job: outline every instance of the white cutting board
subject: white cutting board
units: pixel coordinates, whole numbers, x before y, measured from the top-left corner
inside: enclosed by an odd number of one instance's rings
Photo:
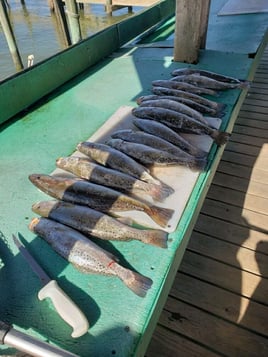
[[[196,182],[200,173],[199,171],[194,171],[186,167],[177,165],[177,166],[155,167],[151,173],[160,180],[173,188],[175,192],[162,202],[155,202],[148,196],[142,195],[142,199],[146,199],[149,203],[174,210],[173,216],[164,230],[167,232],[173,232],[176,228],[187,203]],[[122,106],[87,140],[90,141],[105,143],[110,138],[112,133],[121,129],[133,129],[137,130],[132,121],[134,117],[131,113],[133,108],[129,106]],[[127,212],[118,212],[118,215],[122,217],[126,217],[144,226],[152,228],[163,229],[163,228],[156,224],[149,216],[142,212],[134,211],[129,211]],[[208,135],[183,134],[184,138],[201,149],[208,152],[210,149],[213,141]],[[216,128],[219,128],[221,124],[221,119],[212,118],[207,121]],[[70,176],[70,174],[60,169],[57,169],[51,174],[56,175],[63,175]],[[77,151],[75,151],[72,156],[86,156]]]

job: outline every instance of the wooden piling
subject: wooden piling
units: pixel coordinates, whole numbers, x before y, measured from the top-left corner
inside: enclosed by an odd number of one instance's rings
[[[205,47],[208,18],[209,14],[210,0],[176,0],[176,22],[175,29],[174,52],[174,61],[177,61],[189,63],[197,63],[198,61],[199,49]]]
[[[16,70],[19,71],[23,69],[23,65],[16,42],[14,34],[9,19],[5,3],[4,1],[0,0],[0,20],[8,45]]]
[[[55,13],[56,19],[57,22],[60,30],[63,36],[64,40],[66,46],[70,46],[72,42],[71,41],[68,25],[65,14],[64,5],[62,1],[63,0],[50,0],[50,7],[51,11]]]
[[[71,36],[71,40],[72,44],[74,44],[82,40],[80,25],[79,20],[79,16],[77,4],[75,0],[65,0],[66,10],[66,11],[68,18],[69,27]]]

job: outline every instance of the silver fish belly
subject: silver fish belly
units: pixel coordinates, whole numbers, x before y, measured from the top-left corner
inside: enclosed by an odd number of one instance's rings
[[[207,153],[193,145],[173,130],[167,126],[161,123],[156,121],[136,118],[133,121],[134,125],[140,129],[151,134],[159,137],[177,146],[183,150],[194,156],[199,157],[206,157]]]
[[[132,112],[134,115],[140,118],[156,120],[174,129],[179,130],[190,132],[197,134],[206,134],[210,136],[218,145],[222,145],[226,143],[230,135],[229,133],[223,132],[216,130],[185,115],[179,114],[176,112],[168,109],[151,107],[139,107],[133,109]]]
[[[90,181],[94,183],[112,188],[121,192],[133,194],[144,193],[158,201],[162,201],[172,193],[171,189],[167,189],[161,185],[140,180],[123,172],[94,163],[88,159],[74,156],[69,156],[71,157],[60,158],[56,160],[57,167],[70,172],[79,177]]]
[[[205,94],[214,96],[218,96],[217,92],[211,89],[197,86],[186,82],[178,81],[174,80],[174,78],[171,80],[156,80],[152,82],[153,87],[154,86],[161,87],[166,87],[172,89],[180,90],[190,92],[188,93],[201,94]]]
[[[167,248],[167,233],[161,230],[141,229],[137,229],[122,223],[114,218],[103,213],[92,209],[88,207],[57,200],[51,200],[49,201],[43,201],[33,204],[32,208],[33,212],[43,217],[52,219],[58,222],[71,227],[79,231],[88,236],[93,236],[105,240],[125,241],[134,240],[164,248]]]
[[[203,169],[206,163],[205,160],[200,160],[186,153],[181,151],[179,156],[176,156],[168,152],[156,149],[151,147],[147,145],[127,142],[123,140],[119,139],[110,139],[109,144],[124,152],[138,160],[144,164],[152,166],[157,165],[183,165],[191,167],[197,169]]]
[[[89,206],[90,208],[104,212],[114,213],[126,211],[138,211],[143,212],[153,219],[158,224],[163,227],[167,225],[174,212],[173,210],[152,205],[149,204],[120,193],[107,187],[94,184],[84,180],[68,179],[64,177],[46,175],[42,174],[32,174],[28,177],[32,183],[41,190],[54,198],[68,202]]]
[[[46,218],[33,218],[29,225],[30,230],[45,240],[53,249],[57,253],[69,262],[79,271],[86,274],[97,274],[117,277],[130,289],[139,296],[144,297],[152,284],[152,280],[149,278],[125,268],[118,263],[118,259],[110,253],[101,248],[77,231],[62,224]]]

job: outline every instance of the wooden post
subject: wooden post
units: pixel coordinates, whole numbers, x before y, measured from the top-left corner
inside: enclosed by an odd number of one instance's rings
[[[198,59],[199,49],[205,47],[207,27],[209,12],[210,0],[176,0],[176,22],[175,29],[174,52],[174,61],[177,61],[191,63],[197,63]]]
[[[200,47],[201,49],[205,49],[206,45],[207,32],[209,16],[210,6],[211,0],[206,0],[202,2],[201,16],[200,21]]]
[[[106,0],[105,5],[105,9],[108,15],[112,15],[112,0]]]
[[[77,4],[75,0],[65,0],[66,8],[66,12],[68,17],[69,29],[70,27],[71,40],[72,44],[74,44],[78,42],[82,39],[80,27],[78,9]]]
[[[64,7],[62,0],[50,0],[50,10],[55,13],[57,24],[58,22],[58,26],[63,36],[66,47],[71,45],[71,39],[67,22],[65,14]]]
[[[23,65],[19,52],[16,42],[14,34],[11,26],[6,8],[6,6],[3,0],[0,0],[0,22],[2,26],[8,45],[16,70],[19,71],[23,69]]]

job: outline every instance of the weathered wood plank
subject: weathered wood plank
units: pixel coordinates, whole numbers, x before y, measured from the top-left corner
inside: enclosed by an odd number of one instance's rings
[[[228,321],[235,323],[239,322],[240,325],[252,331],[268,336],[268,325],[266,316],[268,315],[268,306],[263,305],[252,301],[249,299],[230,292],[213,285],[200,280],[199,281],[188,275],[178,272],[174,281],[170,294],[174,298],[182,300],[199,308],[222,318]],[[250,306],[246,314],[241,313],[241,306]]]
[[[232,140],[230,140],[226,148],[227,150],[241,153],[245,154],[249,156],[257,158],[260,151],[260,147],[258,146],[248,145],[249,143],[249,141],[253,141],[255,143],[254,137],[249,140],[245,143],[240,143],[240,138],[235,137],[235,135],[234,134]]]
[[[210,199],[206,199],[204,203],[202,208],[202,212],[215,217],[220,218],[228,222],[234,223],[248,228],[248,229],[252,229],[267,232],[267,215],[259,213],[246,209],[222,202]]]
[[[240,115],[245,116],[247,118],[257,120],[263,120],[263,121],[267,120],[267,115],[264,113],[254,113],[256,112],[247,111],[242,108],[240,112]],[[267,94],[265,95],[268,95],[268,91]]]
[[[223,157],[223,160],[242,165],[249,167],[253,167],[255,163],[257,166],[257,161],[255,157],[251,157],[247,155],[239,153],[233,152],[234,151],[229,151],[226,149],[223,154],[222,159]],[[267,165],[261,165],[259,160],[259,163],[258,168],[262,170],[267,171]]]
[[[146,357],[158,357],[187,356],[187,355],[199,357],[215,357],[219,355],[205,348],[191,340],[171,331],[170,329],[166,329],[165,327],[158,325],[154,333],[150,344],[146,353]]]
[[[257,168],[252,168],[240,165],[240,164],[231,163],[223,160],[221,160],[218,167],[217,172],[220,172],[247,179],[250,179],[252,183],[255,182],[262,183],[266,185],[268,181],[268,172],[264,170]]]
[[[243,208],[247,210],[252,211],[257,214],[258,213],[264,215],[268,215],[268,199],[264,197],[250,194],[246,194],[243,192],[237,190],[231,189],[213,184],[210,188],[209,193],[208,191],[207,197],[215,200],[215,199],[228,204]],[[268,219],[268,217],[265,218]]]
[[[252,128],[248,127],[246,131],[245,127],[246,128],[245,126],[242,131],[241,128],[236,125],[231,135],[228,143],[226,147],[228,150],[228,146],[232,144],[233,141],[237,144],[241,143],[246,144],[247,144],[251,147],[256,147],[257,150],[261,150],[260,149],[266,142],[266,138],[262,138],[251,135],[249,135]]]
[[[245,102],[247,104],[245,105],[250,105],[255,107],[256,108],[257,106],[259,110],[259,106],[261,108],[267,108],[268,106],[268,105],[267,101],[263,100],[262,100],[259,98],[252,98],[250,95]]]
[[[254,105],[250,104],[251,103],[247,104],[246,101],[243,106],[243,110],[259,113],[262,113],[267,115],[267,107]]]
[[[228,188],[239,191],[248,195],[259,196],[260,198],[264,198],[268,199],[268,183],[266,184],[265,185],[257,182],[250,182],[246,179],[223,173],[217,171],[215,175],[213,180],[213,184],[227,188]],[[267,210],[268,212],[268,208],[267,206]]]
[[[174,51],[174,61],[177,61],[191,63],[195,63],[198,61],[199,49],[203,47],[206,41],[206,34],[209,12],[210,0],[176,0],[176,21],[175,28]]]
[[[185,255],[180,267],[180,271],[197,279],[213,284],[213,285],[245,297],[250,298],[254,301],[262,304],[267,305],[268,279],[263,279],[256,275],[242,270],[207,257],[202,256],[193,252],[186,251]],[[258,284],[261,284],[261,288],[257,290]],[[236,260],[237,256],[233,256],[234,260]],[[242,273],[243,275],[243,282],[242,279]]]
[[[250,136],[254,136],[258,138],[268,139],[268,131],[262,129],[254,128],[248,128],[247,126],[239,125],[235,125],[234,130],[234,132]],[[262,142],[265,143],[265,141]]]
[[[268,274],[267,255],[262,253],[258,253],[253,250],[248,249],[222,240],[217,239],[195,231],[193,233],[187,249],[191,251],[205,256],[211,258],[228,265],[235,267],[239,269],[241,268],[239,261],[236,258],[239,250],[239,256],[243,263],[243,269],[251,273],[262,276],[263,278],[267,278]]]
[[[160,318],[160,323],[164,326],[197,341],[204,346],[208,346],[213,350],[225,356],[243,356],[247,357],[260,356],[265,356],[268,352],[268,345],[265,338],[256,334],[251,333],[245,329],[209,314],[192,306],[173,298],[169,298],[167,301],[166,307]],[[201,329],[200,326],[206,327]]]
[[[230,242],[239,246],[254,250],[261,253],[268,254],[268,246],[266,243],[268,240],[267,234],[252,229],[250,230],[246,227],[240,226],[234,223],[227,222],[221,219],[222,218],[217,218],[201,213],[196,223],[195,227],[195,231],[203,233],[216,238]]]
[[[241,113],[240,114],[236,121],[236,124],[238,124],[254,128],[263,129],[268,130],[268,121],[264,121],[249,119],[246,118],[248,117],[243,117]]]

